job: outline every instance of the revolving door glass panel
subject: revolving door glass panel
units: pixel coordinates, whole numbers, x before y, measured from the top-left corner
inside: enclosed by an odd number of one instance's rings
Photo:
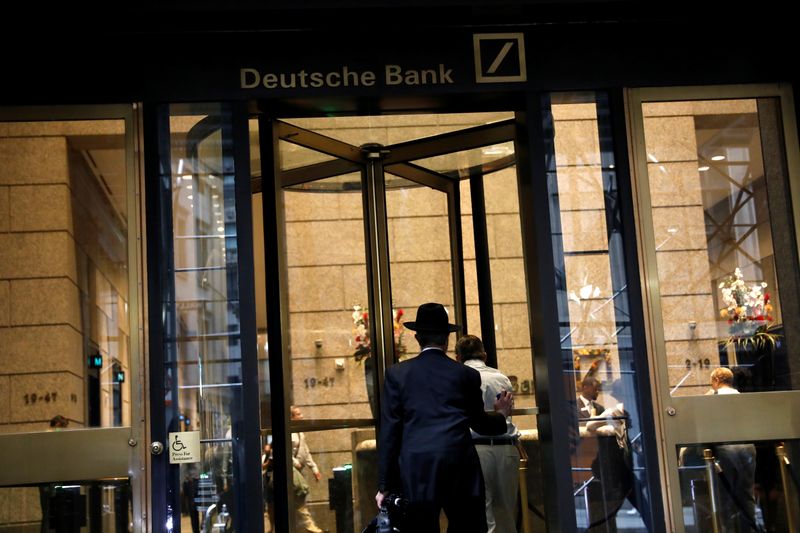
[[[374,426],[378,415],[378,395],[383,368],[418,353],[413,335],[402,327],[422,302],[441,301],[455,321],[471,333],[505,333],[504,371],[512,377],[516,392],[531,397],[514,419],[532,443],[536,443],[532,382],[532,367],[514,161],[513,124],[507,114],[489,114],[295,119],[273,122],[274,172],[278,181],[276,246],[281,256],[281,331],[289,333],[284,341],[282,363],[287,388],[284,406],[289,419],[286,444],[272,442],[273,428],[262,415],[263,442],[272,446],[306,443],[313,461],[300,469],[299,490],[305,497],[288,512],[294,527],[339,529],[342,510],[352,505],[355,527],[363,527],[374,515],[377,455]],[[541,515],[541,494],[534,481],[528,492],[530,516]],[[345,499],[337,493],[343,470],[351,467]],[[265,141],[271,133],[252,129],[250,135]],[[494,308],[496,320],[485,321],[484,307]],[[254,179],[268,188],[267,170]],[[295,491],[293,471],[287,478],[287,491]],[[500,303],[492,304],[492,290],[502,295]],[[261,382],[265,384],[266,365],[260,365]],[[496,344],[493,340],[491,357],[497,365]],[[538,463],[527,471],[536,479]],[[262,407],[270,399],[262,390]]]

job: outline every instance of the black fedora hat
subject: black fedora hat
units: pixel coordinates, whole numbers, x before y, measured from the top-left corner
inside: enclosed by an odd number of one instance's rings
[[[415,321],[404,322],[403,325],[407,328],[414,331],[435,333],[439,332],[444,333],[457,331],[461,329],[459,325],[448,323],[449,318],[446,310],[442,304],[436,303],[426,303],[419,306]]]

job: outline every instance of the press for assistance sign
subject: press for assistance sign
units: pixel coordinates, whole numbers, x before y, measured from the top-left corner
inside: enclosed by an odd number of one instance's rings
[[[192,431],[190,432],[175,432],[169,433],[167,448],[170,464],[189,463],[200,462],[200,438],[199,431]]]

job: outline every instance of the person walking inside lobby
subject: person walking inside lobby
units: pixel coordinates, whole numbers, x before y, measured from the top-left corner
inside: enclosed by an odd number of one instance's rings
[[[293,470],[293,482],[295,497],[297,524],[300,531],[311,533],[324,533],[323,529],[318,526],[314,520],[307,505],[307,495],[310,489],[302,472],[307,466],[318,483],[321,478],[321,473],[313,458],[305,438],[305,434],[301,432],[291,433]],[[303,414],[299,407],[291,406],[290,413],[292,420],[303,420]]]
[[[516,533],[517,529],[515,520],[519,486],[519,470],[520,454],[517,446],[519,434],[510,417],[506,420],[507,428],[504,434],[492,437],[487,437],[472,431],[473,442],[479,457],[485,483],[486,498],[485,502],[488,533]],[[496,399],[504,392],[512,390],[512,385],[508,377],[498,370],[486,365],[486,353],[481,339],[473,335],[464,335],[456,344],[455,349],[458,361],[478,371],[481,377],[481,389],[483,394],[484,410],[492,410]]]
[[[501,435],[507,432],[506,420],[513,406],[513,395],[509,392],[503,393],[494,403],[495,412],[485,412],[482,398],[480,374],[475,370],[459,363],[447,356],[449,334],[461,328],[450,322],[444,306],[438,303],[425,303],[418,308],[415,321],[405,322],[404,326],[413,331],[421,350],[418,356],[390,366],[385,375],[379,442],[379,490],[375,498],[379,509],[388,493],[401,493],[408,503],[403,531],[418,533],[439,533],[439,516],[442,508],[448,518],[448,533],[487,533],[484,482],[478,455],[472,442],[470,427],[483,435]]]

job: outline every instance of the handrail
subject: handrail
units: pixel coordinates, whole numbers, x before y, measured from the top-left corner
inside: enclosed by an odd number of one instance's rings
[[[705,467],[711,506],[712,529],[713,533],[720,533],[719,504],[717,499],[716,472],[717,467],[712,449],[707,448],[703,450],[703,456],[705,463]]]
[[[800,492],[800,487],[797,486],[797,481],[794,477],[791,468],[790,460],[783,444],[776,445],[776,454],[778,458],[784,496],[786,506],[787,524],[789,532],[797,532],[794,520],[793,504],[790,497],[790,491],[789,478],[795,483],[795,488]]]

